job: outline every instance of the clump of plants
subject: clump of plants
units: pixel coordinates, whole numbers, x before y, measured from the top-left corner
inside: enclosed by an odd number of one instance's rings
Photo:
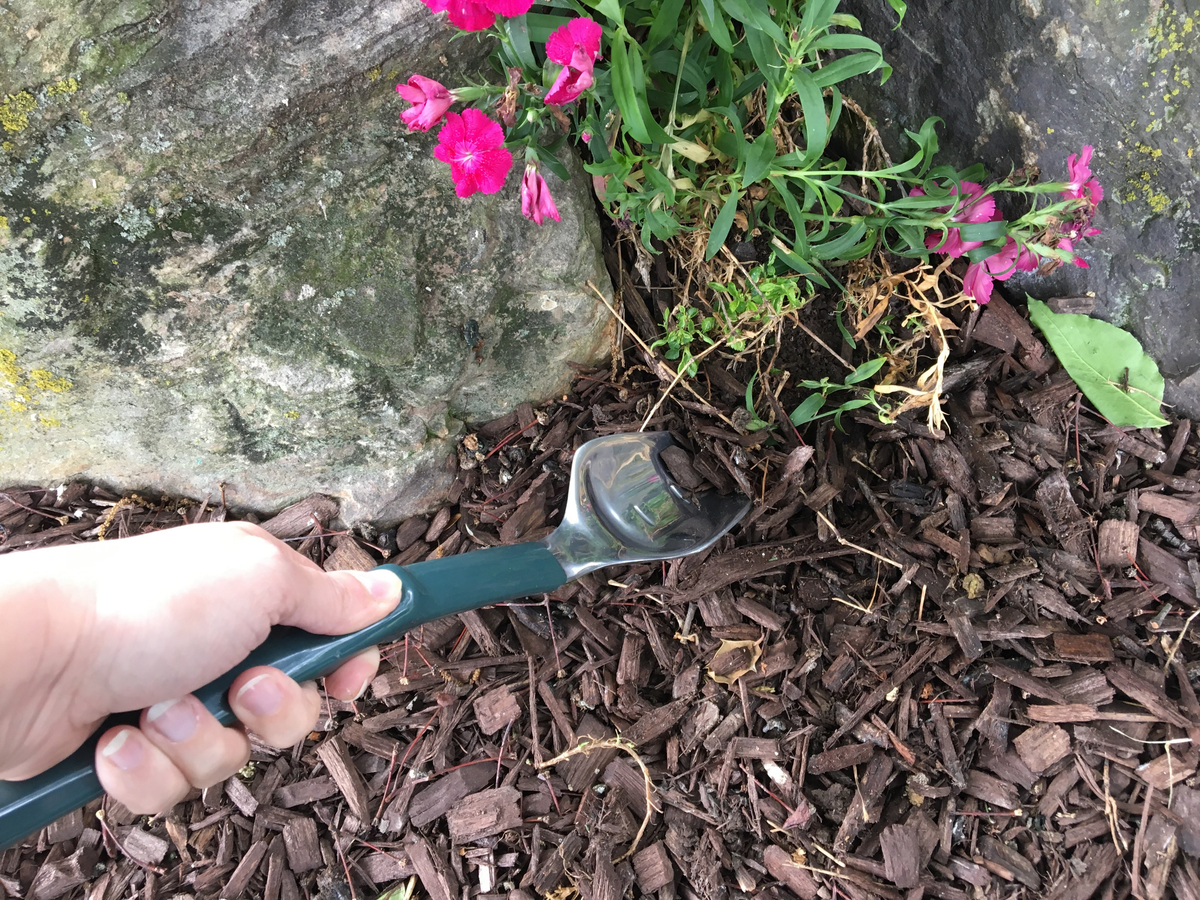
[[[400,116],[411,130],[439,129],[435,157],[448,164],[459,196],[502,191],[514,164],[523,166],[519,189],[523,214],[539,225],[560,217],[543,170],[568,178],[558,154],[568,144],[581,151],[601,205],[644,255],[684,240],[706,264],[722,251],[734,230],[770,250],[769,264],[729,280],[703,279],[710,291],[702,307],[686,300],[665,313],[656,347],[687,377],[697,372],[693,346],[722,342],[738,354],[771,329],[762,326],[797,312],[808,293],[797,282],[841,290],[860,327],[871,319],[861,295],[834,275],[857,261],[887,279],[887,259],[911,258],[915,267],[898,280],[917,283],[910,319],[920,327],[908,347],[882,354],[869,373],[854,368],[850,387],[880,375],[870,393],[840,404],[874,405],[884,417],[919,406],[928,406],[931,426],[942,422],[937,400],[946,352],[942,308],[989,301],[995,283],[1020,272],[1047,272],[1063,264],[1087,265],[1078,252],[1080,242],[1098,232],[1092,221],[1104,191],[1090,171],[1091,146],[1067,158],[1065,181],[1036,183],[1016,175],[988,182],[982,165],[960,170],[935,164],[938,119],[932,117],[913,133],[910,156],[897,164],[878,152],[879,165],[856,168],[829,153],[831,136],[844,116],[861,114],[841,89],[851,77],[892,74],[877,43],[861,35],[858,20],[838,11],[838,0],[804,0],[776,5],[753,0],[422,0],[460,29],[492,37],[493,82],[448,87],[417,72],[396,89],[410,105]],[[825,414],[833,388],[822,382],[791,417],[796,425]],[[916,346],[932,343],[936,364],[915,372]],[[867,326],[888,338],[881,313]],[[901,19],[906,11],[902,0],[888,0]]]

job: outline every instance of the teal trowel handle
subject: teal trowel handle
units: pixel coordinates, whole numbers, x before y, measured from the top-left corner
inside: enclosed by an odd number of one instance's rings
[[[568,580],[556,558],[541,544],[526,543],[487,549],[406,566],[382,565],[400,576],[405,592],[396,610],[380,622],[353,634],[342,636],[318,636],[291,627],[279,627],[236,668],[195,692],[195,696],[225,725],[236,721],[225,697],[230,684],[242,671],[255,666],[274,666],[300,683],[325,676],[355,654],[373,645],[397,639],[412,628],[441,617],[554,590]],[[138,722],[137,711],[110,717],[84,746],[49,771],[23,782],[0,782],[0,851],[103,794],[93,766],[96,741],[102,733],[113,725]]]

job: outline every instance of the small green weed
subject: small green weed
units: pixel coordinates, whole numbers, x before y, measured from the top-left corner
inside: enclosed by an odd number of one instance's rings
[[[789,416],[793,425],[798,426],[823,418],[832,416],[836,427],[842,431],[841,419],[844,413],[870,405],[879,406],[873,389],[860,387],[861,383],[873,377],[886,362],[886,357],[877,357],[862,364],[847,377],[844,383],[834,383],[825,377],[818,381],[802,380],[800,385],[813,391]],[[865,395],[858,395],[826,408],[826,403],[832,403],[830,395],[845,391],[858,393],[865,390]]]

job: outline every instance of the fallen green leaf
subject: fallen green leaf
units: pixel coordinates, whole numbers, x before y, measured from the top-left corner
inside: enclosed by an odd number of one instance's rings
[[[1155,363],[1144,351],[1136,338],[1114,325],[1083,315],[1054,313],[1047,305],[1027,295],[1031,321],[1046,337],[1053,351],[1071,377],[1100,413],[1114,425],[1136,427],[1160,427],[1170,424],[1160,413],[1165,382]]]

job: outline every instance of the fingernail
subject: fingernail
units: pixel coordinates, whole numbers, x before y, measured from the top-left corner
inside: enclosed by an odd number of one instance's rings
[[[358,700],[363,696],[370,685],[373,679],[369,677],[365,679],[357,693],[352,697],[350,703]]]
[[[252,679],[241,688],[236,696],[237,701],[248,710],[258,716],[269,716],[278,711],[284,696],[269,674],[262,674]]]
[[[156,704],[147,710],[147,721],[158,731],[170,741],[180,743],[189,739],[195,733],[198,723],[198,718],[190,703],[183,700],[172,700]]]
[[[359,580],[368,590],[372,597],[381,604],[396,602],[401,595],[403,586],[400,578],[390,571],[385,569],[376,569],[362,572],[356,571],[352,572],[353,576]]]
[[[101,754],[119,768],[123,770],[130,770],[137,766],[142,760],[144,756],[144,749],[138,739],[130,740],[132,729],[124,729],[101,750]]]

